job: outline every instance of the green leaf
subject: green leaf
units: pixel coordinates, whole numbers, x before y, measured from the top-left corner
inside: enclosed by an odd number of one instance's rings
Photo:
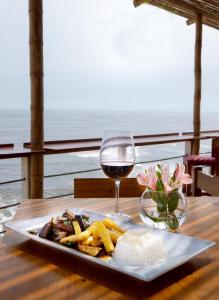
[[[144,214],[154,222],[156,223],[163,222],[165,221],[161,218],[155,217],[153,217],[148,214],[144,212]]]
[[[167,204],[165,198],[158,197],[160,198],[158,201],[157,205],[157,209],[159,213],[165,213],[163,212],[167,213]]]
[[[162,168],[160,164],[157,164],[159,170],[162,172]]]
[[[76,244],[77,243],[68,241],[66,244],[66,246],[71,248],[75,246]]]
[[[167,213],[167,203],[166,194],[164,192],[161,192],[157,193],[157,209],[159,213],[165,213],[163,212]]]
[[[175,211],[177,209],[179,201],[179,197],[178,190],[176,190],[174,191],[170,193],[169,192],[168,199],[168,211],[171,213]]]
[[[164,187],[162,182],[159,180],[157,182],[157,189],[158,193],[160,190],[161,192],[164,191]]]
[[[162,176],[160,171],[156,171],[156,176],[157,174],[158,179],[162,181]]]
[[[145,216],[146,216],[150,219],[155,223],[165,223],[168,230],[175,231],[179,226],[179,222],[175,214],[168,214],[164,213],[159,215],[158,217],[154,217],[148,214],[144,211]]]
[[[176,178],[175,175],[175,171],[171,178],[170,182],[172,183],[175,182]]]

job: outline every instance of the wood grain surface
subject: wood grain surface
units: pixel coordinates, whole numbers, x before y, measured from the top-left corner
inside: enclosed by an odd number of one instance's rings
[[[54,299],[124,299],[219,299],[219,248],[218,244],[219,236],[219,197],[188,198],[189,214],[186,222],[180,229],[181,233],[215,241],[217,246],[196,257],[189,262],[165,274],[149,283],[144,283],[124,275],[84,261],[69,255],[31,241],[15,233],[8,231],[1,243],[0,254],[0,299]],[[14,220],[27,219],[74,207],[79,207],[100,212],[107,212],[112,211],[114,204],[114,199],[86,199],[60,198],[47,200],[25,200],[18,209]],[[122,198],[120,207],[128,213],[132,214],[135,222],[140,222],[138,215],[138,198]]]

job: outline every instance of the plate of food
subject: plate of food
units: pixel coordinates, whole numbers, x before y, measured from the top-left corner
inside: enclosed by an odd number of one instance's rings
[[[177,233],[172,233],[157,229],[150,228],[144,225],[140,225],[111,219],[103,215],[90,211],[74,208],[57,214],[24,220],[16,221],[7,223],[6,227],[23,235],[39,243],[58,249],[62,251],[103,266],[128,275],[146,282],[150,281],[190,260],[195,256],[215,245],[212,241],[203,240]]]

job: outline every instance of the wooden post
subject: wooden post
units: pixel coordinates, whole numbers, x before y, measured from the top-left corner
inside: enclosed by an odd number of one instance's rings
[[[26,179],[22,182],[22,195],[23,199],[27,199],[31,197],[31,184],[30,180],[31,178],[30,174],[31,164],[31,157],[22,157],[21,159],[21,163],[22,177]]]
[[[202,195],[202,191],[198,186],[198,181],[199,173],[197,172],[202,172],[202,167],[196,166],[193,168],[192,175],[193,180],[192,187],[192,196],[196,197],[200,197]]]
[[[195,67],[194,65],[195,84],[194,99],[193,120],[193,126],[194,136],[199,136],[200,134],[200,126],[201,122],[200,122],[201,100],[201,59],[202,37],[202,14],[197,12],[196,17],[196,28],[195,49],[195,56],[194,61]],[[199,153],[200,141],[198,140],[194,140],[192,152],[193,154],[197,154]]]
[[[213,137],[212,144],[212,156],[216,158],[216,165],[213,167],[213,171],[215,171],[211,173],[213,173],[212,175],[216,174],[214,175],[219,176],[219,137],[215,137],[214,139]]]
[[[43,89],[43,21],[42,0],[29,0],[29,39],[30,61],[30,74],[31,96],[31,151],[39,150],[43,150],[44,138],[44,116],[44,108],[43,104],[44,100]],[[31,176],[31,198],[43,198],[43,185],[44,167],[43,154],[31,154],[31,166],[30,170]]]
[[[194,140],[190,141],[186,141],[185,144],[184,155],[191,155],[192,153],[193,144]]]

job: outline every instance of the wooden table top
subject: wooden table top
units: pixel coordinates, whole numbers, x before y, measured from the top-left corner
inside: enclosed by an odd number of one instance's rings
[[[0,249],[0,299],[4,300],[15,299],[69,299],[111,299],[215,299],[219,299],[219,248],[218,243],[219,237],[219,197],[204,197],[200,198],[188,198],[189,214],[186,223],[180,228],[182,233],[217,242],[214,247],[181,266],[165,274],[149,283],[145,283],[131,278],[125,275],[111,271],[58,251],[29,240],[15,233],[8,231],[2,241]],[[28,219],[33,217],[42,216],[48,213],[59,211],[66,208],[79,207],[100,212],[108,212],[113,210],[113,199],[82,199],[61,198],[46,200],[25,200],[18,209],[14,219]],[[138,199],[134,198],[121,199],[121,207],[128,213],[132,214],[136,222],[140,222],[137,211]]]

